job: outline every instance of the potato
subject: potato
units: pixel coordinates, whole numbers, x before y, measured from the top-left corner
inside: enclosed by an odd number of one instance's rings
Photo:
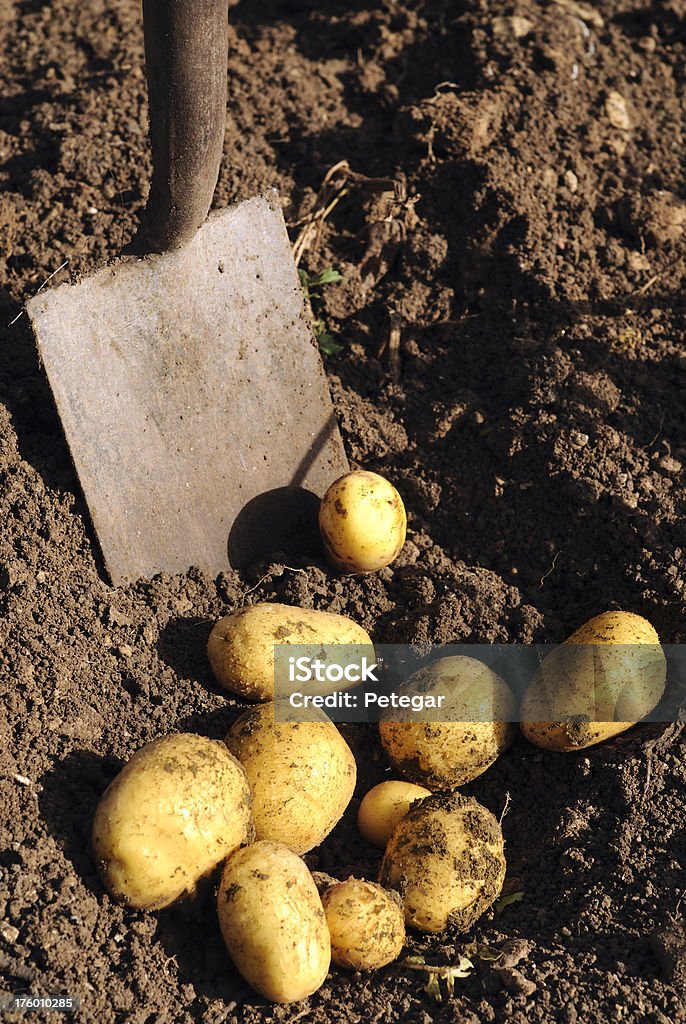
[[[517,707],[514,695],[505,682],[481,661],[465,656],[452,656],[439,659],[416,672],[399,688],[399,694],[446,695],[443,706],[431,714],[437,721],[420,721],[420,715],[427,716],[428,712],[414,712],[410,709],[395,709],[384,714],[379,724],[380,737],[385,751],[393,767],[411,781],[434,791],[450,789],[467,783],[485,771],[510,744],[516,736]]]
[[[384,849],[396,825],[407,812],[413,803],[430,795],[430,790],[405,781],[389,780],[376,785],[365,795],[359,807],[357,822],[361,835],[375,846]]]
[[[666,661],[656,632],[649,622],[636,614],[612,610],[592,618],[543,660],[524,697],[521,710],[522,732],[533,743],[547,749],[569,751],[588,747],[625,731],[652,711],[663,695],[666,675]]]
[[[344,475],[332,484],[322,498],[319,514],[320,533],[329,558],[336,567],[349,574],[363,574],[376,571],[391,563],[399,554],[405,542],[406,528],[406,515],[402,499],[391,483],[378,474],[365,471],[356,471]]]
[[[382,886],[398,890],[404,902],[406,923],[413,928],[430,933],[443,932],[448,926],[464,932],[490,907],[502,890],[506,866],[502,831],[495,817],[475,800],[455,791],[431,796],[414,805],[396,827],[389,841],[381,866],[379,880]]]
[[[286,1003],[306,998],[319,988],[327,977],[331,956],[330,938],[320,897],[308,868],[298,856],[282,844],[264,840],[238,851],[229,858],[224,867],[218,895],[218,915],[224,941],[237,968],[254,989],[273,1002]]]
[[[150,742],[137,751],[106,790],[95,812],[92,836],[94,852],[105,883],[112,895],[138,909],[159,909],[194,891],[196,883],[242,844],[253,840],[250,790],[245,772],[223,743],[192,734],[172,734]]]
[[[360,661],[363,656],[374,661],[374,649],[368,632],[347,617],[322,611],[296,608],[278,603],[260,603],[242,609],[220,619],[211,631],[207,648],[211,668],[219,684],[232,692],[252,700],[274,700],[274,646],[278,644],[295,645],[350,645],[343,660]],[[323,693],[346,688],[344,684],[335,683],[326,687],[309,688],[307,693]]]
[[[373,882],[351,878],[325,889],[322,900],[331,939],[331,959],[337,966],[359,970],[373,970],[385,966],[400,955],[405,941],[405,926],[402,902],[396,893],[387,891]]]
[[[352,797],[356,781],[356,764],[352,752],[336,728],[321,710],[308,709],[309,722],[274,721],[274,704],[263,704],[249,710],[236,720],[225,739],[228,748],[243,765],[253,793],[253,816],[257,839],[268,839],[282,843],[300,855],[320,844],[341,818]]]

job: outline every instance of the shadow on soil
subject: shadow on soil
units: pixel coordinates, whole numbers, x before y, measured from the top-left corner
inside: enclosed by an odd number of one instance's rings
[[[61,761],[55,763],[51,771],[45,773],[41,779],[42,790],[39,800],[42,815],[51,834],[59,843],[79,876],[88,888],[101,892],[102,887],[93,858],[91,843],[91,831],[94,812],[105,790],[123,766],[116,758],[101,756],[86,750],[74,750]]]

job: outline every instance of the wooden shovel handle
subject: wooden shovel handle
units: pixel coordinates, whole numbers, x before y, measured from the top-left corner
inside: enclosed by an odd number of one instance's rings
[[[162,252],[182,247],[190,241],[207,216],[218,178],[224,139],[227,93],[228,0],[143,0],[146,71],[148,87],[153,171],[149,196],[142,220],[141,239],[147,251]]]

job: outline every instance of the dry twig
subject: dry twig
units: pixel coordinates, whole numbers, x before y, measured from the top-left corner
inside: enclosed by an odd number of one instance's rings
[[[390,312],[389,317],[388,328],[378,349],[377,358],[381,359],[387,352],[389,367],[389,374],[393,383],[398,383],[401,376],[400,352],[401,344],[402,318],[396,312]]]

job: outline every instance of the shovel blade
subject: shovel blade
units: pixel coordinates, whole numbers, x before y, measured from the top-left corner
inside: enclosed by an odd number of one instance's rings
[[[192,564],[214,574],[278,550],[280,536],[312,517],[318,495],[348,468],[320,358],[312,336],[277,194],[272,191],[210,216],[190,244],[180,251],[141,259],[123,258],[75,284],[43,291],[28,302],[27,309],[109,574],[115,584],[163,572],[185,572]]]

